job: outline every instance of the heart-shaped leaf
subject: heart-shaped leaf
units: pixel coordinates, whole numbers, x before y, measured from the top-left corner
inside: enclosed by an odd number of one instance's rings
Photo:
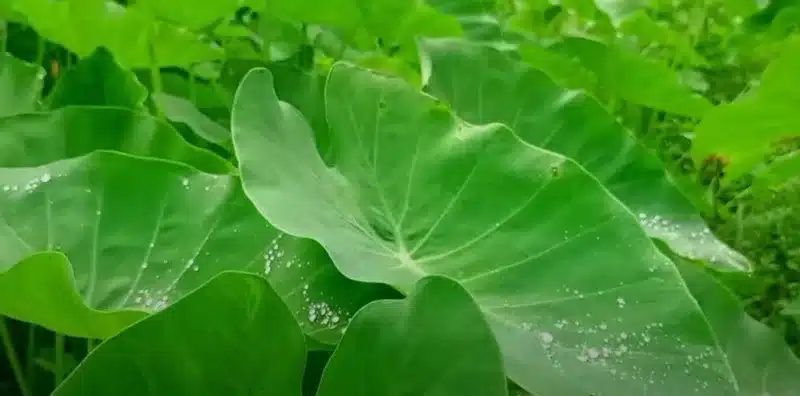
[[[242,396],[260,394],[300,395],[305,357],[305,348],[303,335],[291,312],[264,279],[253,275],[238,273],[222,273],[172,306],[134,325],[100,345],[78,367],[54,392],[54,396],[80,396],[90,394],[114,394],[123,388],[127,394],[147,395],[223,395]]]
[[[427,92],[448,102],[459,116],[472,123],[500,122],[508,126],[526,142],[569,156],[589,171],[638,216],[642,225],[651,237],[664,240],[677,252],[690,258],[708,260],[721,267],[740,270],[750,266],[743,256],[715,238],[695,208],[670,179],[657,157],[643,146],[592,98],[578,91],[561,89],[543,74],[487,46],[460,41],[460,40],[427,40],[421,45],[423,58],[427,60],[425,72]]]
[[[451,279],[433,276],[419,280],[407,300],[383,300],[370,303],[357,313],[325,369],[317,396],[334,396],[341,395],[366,396],[390,394],[409,395],[469,396],[506,395],[506,382],[501,355],[490,329],[479,308],[463,288]]]
[[[407,293],[418,280],[434,273],[455,279],[470,292],[487,318],[503,351],[507,373],[514,381],[537,395],[629,394],[729,394],[735,387],[726,359],[704,317],[673,264],[657,250],[632,213],[580,166],[564,157],[527,144],[502,125],[470,125],[451,115],[435,98],[417,92],[403,82],[339,62],[331,70],[326,88],[326,112],[335,154],[332,168],[325,165],[316,149],[312,131],[297,110],[277,99],[268,70],[250,71],[239,88],[234,105],[232,131],[246,193],[271,223],[289,234],[316,239],[327,249],[338,268],[353,280],[385,282]]]

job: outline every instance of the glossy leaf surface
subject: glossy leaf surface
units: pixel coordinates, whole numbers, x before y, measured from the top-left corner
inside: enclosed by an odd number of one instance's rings
[[[400,81],[342,63],[333,66],[326,88],[327,117],[336,154],[333,167],[327,167],[318,154],[311,129],[298,111],[275,97],[270,73],[262,69],[247,74],[236,96],[233,117],[233,135],[246,193],[265,217],[278,228],[290,234],[315,239],[327,249],[338,268],[348,277],[363,281],[386,282],[407,293],[416,281],[434,273],[451,277],[467,289],[484,312],[501,347],[508,376],[531,392],[556,395],[617,394],[707,394],[706,388],[724,396],[735,387],[725,358],[705,319],[670,260],[658,252],[633,215],[574,161],[527,144],[502,125],[469,125],[452,116],[441,104]]]

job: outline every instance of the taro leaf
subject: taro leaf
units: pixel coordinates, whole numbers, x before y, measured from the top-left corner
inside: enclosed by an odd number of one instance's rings
[[[48,107],[52,109],[68,106],[82,105],[89,106],[108,106],[144,110],[144,102],[147,97],[147,90],[136,78],[135,74],[122,68],[116,62],[110,52],[101,46],[79,62],[76,66],[65,71],[56,84],[47,100]]]
[[[699,117],[712,107],[712,104],[702,97],[692,92],[689,87],[681,85],[677,74],[666,65],[642,56],[619,46],[576,37],[569,37],[548,48],[571,58],[579,59],[581,65],[593,72],[597,79],[600,89],[609,95],[617,96],[630,102],[684,116]]]
[[[283,232],[320,241],[344,275],[357,280],[387,283],[407,293],[416,281],[429,275],[443,275],[455,279],[470,292],[487,317],[504,354],[506,371],[512,380],[538,395],[637,394],[729,394],[734,387],[727,364],[702,314],[670,260],[657,250],[632,214],[595,179],[572,160],[525,143],[501,124],[476,126],[457,119],[435,100],[397,79],[386,77],[340,62],[332,67],[326,88],[326,112],[336,154],[332,169],[326,166],[316,150],[311,129],[298,111],[277,99],[269,72],[262,68],[248,73],[239,89],[234,103],[232,130],[245,190],[263,216]]]
[[[787,305],[782,312],[785,315],[789,315],[793,316],[800,317],[800,298],[797,298]]]
[[[164,67],[171,66],[186,67],[199,62],[222,59],[224,54],[222,50],[185,29],[154,20],[152,16],[140,10],[122,6],[112,1],[98,0],[68,0],[64,1],[42,0],[11,0],[15,11],[25,16],[30,25],[42,36],[65,47],[80,56],[87,56],[98,47],[107,47],[122,65],[132,68],[158,66]]]
[[[640,144],[592,98],[577,91],[562,89],[541,73],[488,47],[454,40],[427,40],[422,44],[423,58],[427,58],[427,90],[433,95],[446,101],[460,117],[471,123],[502,122],[527,142],[562,154],[573,159],[590,172],[639,217],[641,224],[651,237],[664,240],[677,252],[691,258],[708,260],[720,267],[728,269],[746,269],[750,265],[744,257],[714,237],[697,211],[670,179],[657,157]]]
[[[372,287],[345,280],[312,242],[285,236],[267,224],[243,194],[237,177],[201,173],[178,163],[136,157],[116,152],[96,151],[87,155],[33,167],[0,168],[0,277],[5,287],[0,290],[0,313],[73,336],[105,338],[122,329],[109,326],[103,318],[109,312],[132,309],[150,311],[161,309],[222,271],[239,270],[268,275],[302,321],[304,329],[325,341],[335,341],[352,312],[371,299]],[[33,272],[16,263],[33,253],[52,250],[63,252],[71,262],[75,288],[87,306],[74,312],[62,310],[63,306],[26,304],[37,299],[70,299],[61,293],[74,285],[64,283],[67,278],[58,270],[37,272],[39,276],[55,278],[24,282],[16,277]],[[42,284],[61,284],[61,287],[41,288]],[[78,327],[69,325],[83,317]],[[53,293],[48,297],[36,296],[43,293]]]
[[[199,2],[191,0],[172,0],[168,1],[152,0],[142,0],[135,3],[134,8],[138,8],[145,12],[150,12],[160,18],[180,25],[192,30],[200,30],[208,27],[217,22],[220,22],[233,16],[234,12],[245,3],[258,3],[257,1],[249,0],[245,1],[239,0],[218,0],[206,2]]]
[[[186,124],[195,133],[202,138],[210,142],[223,146],[227,145],[230,139],[230,135],[229,131],[209,118],[204,114],[190,101],[183,98],[163,93],[156,93],[153,97],[159,107],[167,118],[173,122]]]
[[[4,117],[36,110],[37,105],[37,101],[42,89],[43,80],[45,73],[41,68],[35,65],[27,63],[14,57],[7,53],[0,52],[0,117]]]
[[[753,395],[788,396],[796,395],[800,385],[800,361],[783,340],[774,330],[757,321],[746,314],[738,296],[702,268],[702,264],[690,262],[666,252],[672,257],[695,298],[699,303],[715,333],[721,347],[727,356],[730,369],[735,379],[737,387],[736,395]]]
[[[178,132],[168,124],[146,114],[120,108],[72,106],[46,113],[26,114],[0,119],[0,167],[15,167],[38,166],[52,161],[80,156],[95,150],[114,150],[140,156],[155,157],[182,162],[202,171],[213,173],[231,173],[234,169],[231,164],[212,152],[192,146],[182,138]]]
[[[112,395],[124,389],[126,394],[139,395],[221,395],[244,396],[263,394],[300,395],[305,357],[304,338],[297,323],[279,297],[261,277],[240,273],[223,273],[170,307],[137,323],[100,345],[78,367],[54,392],[53,396]]]
[[[769,65],[763,75],[761,85],[755,93],[735,102],[717,107],[707,114],[695,130],[695,137],[692,147],[692,153],[697,161],[702,161],[712,155],[722,158],[728,164],[725,169],[730,180],[749,171],[775,149],[781,142],[800,137],[800,117],[796,104],[800,99],[800,84],[797,78],[797,70],[800,70],[800,38],[789,42],[781,56]]]
[[[396,394],[403,395],[471,396],[506,395],[506,381],[500,352],[490,328],[479,308],[465,290],[457,283],[447,278],[434,276],[421,279],[406,300],[383,300],[370,303],[357,313],[325,369],[317,396],[336,396],[341,395],[366,396]]]

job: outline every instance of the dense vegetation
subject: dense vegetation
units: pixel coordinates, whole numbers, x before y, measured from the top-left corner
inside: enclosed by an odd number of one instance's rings
[[[0,5],[0,332],[6,357],[0,361],[0,394],[5,395],[439,395],[800,395],[800,57],[800,0],[338,0],[206,1],[4,0]]]

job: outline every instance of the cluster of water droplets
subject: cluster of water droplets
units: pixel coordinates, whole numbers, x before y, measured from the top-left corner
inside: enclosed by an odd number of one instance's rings
[[[695,382],[696,392],[701,393],[709,386],[708,379],[718,377],[715,365],[719,357],[715,349],[708,345],[692,345],[671,333],[662,322],[639,323],[635,322],[626,323],[625,315],[614,312],[625,309],[637,301],[630,301],[622,296],[609,296],[607,306],[597,305],[598,310],[580,317],[571,316],[556,319],[548,325],[521,323],[518,328],[530,334],[533,340],[537,340],[553,367],[560,370],[574,369],[576,364],[595,365],[619,379],[633,383],[660,385],[675,380],[675,374]],[[658,351],[666,346],[672,350],[668,359]],[[570,294],[582,296],[579,291],[566,288]]]
[[[684,248],[690,249],[717,250],[723,249],[723,246],[717,244],[713,236],[708,228],[704,227],[694,230],[687,230],[665,218],[659,215],[649,215],[645,213],[638,213],[638,219],[643,228],[651,234],[663,239],[668,242],[675,242],[687,238],[691,240],[690,245],[682,244]],[[713,261],[717,259],[715,255],[708,258]],[[704,254],[695,254],[701,256]]]
[[[21,190],[26,193],[31,193],[38,189],[42,185],[48,183],[54,179],[54,176],[50,173],[46,171],[42,174],[38,176],[31,179],[23,184],[7,184],[2,186],[2,191],[7,192],[16,192]]]
[[[154,291],[147,289],[140,289],[134,294],[133,303],[144,309],[159,311],[165,308],[169,305],[169,298],[168,294],[164,292]]]

